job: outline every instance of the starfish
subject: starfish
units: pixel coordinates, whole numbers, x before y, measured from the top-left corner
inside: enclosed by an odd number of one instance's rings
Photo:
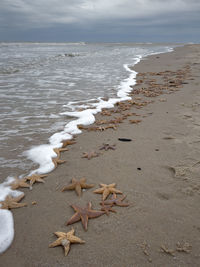
[[[15,198],[8,195],[4,201],[0,201],[1,206],[0,208],[3,209],[10,209],[23,207],[28,205],[25,203],[18,203],[23,197],[24,199],[24,193],[22,194],[20,196],[16,197]]]
[[[79,181],[74,178],[72,178],[72,183],[70,185],[66,186],[63,187],[61,191],[64,192],[62,191],[69,190],[75,190],[78,196],[81,196],[82,189],[86,189],[94,187],[94,184],[86,184],[86,180],[85,178],[81,178]]]
[[[26,177],[26,179],[30,181],[30,187],[32,187],[32,186],[35,182],[39,182],[44,183],[44,182],[43,178],[47,176],[47,175],[32,174],[31,176]]]
[[[82,244],[86,242],[84,241],[78,237],[74,235],[75,231],[72,227],[72,230],[66,233],[64,232],[57,232],[53,233],[59,238],[48,246],[50,247],[50,248],[58,246],[60,246],[60,245],[64,247],[65,256],[67,256],[69,252],[70,248],[70,245],[74,243],[77,243]]]
[[[107,214],[105,215],[109,215],[109,211],[112,212],[116,213],[116,212],[113,208],[112,210],[112,205],[106,205],[102,204],[101,212],[102,211],[103,211]]]
[[[106,144],[104,143],[102,147],[99,149],[102,150],[104,149],[106,151],[110,149],[113,150],[117,149],[116,148],[115,149],[116,145],[109,145],[107,142]]]
[[[75,144],[76,142],[76,141],[72,139],[73,140],[66,140],[62,141],[63,145],[62,147],[64,148],[69,145]]]
[[[141,120],[129,120],[129,122],[133,124],[137,124],[141,122]]]
[[[122,194],[122,192],[114,188],[116,185],[117,184],[113,183],[108,185],[106,184],[100,184],[101,188],[97,189],[94,191],[93,191],[94,193],[103,194],[102,198],[104,202],[104,200],[112,193],[115,193]]]
[[[92,151],[90,152],[84,152],[82,158],[87,158],[89,160],[94,157],[98,157],[99,155],[99,153],[94,152],[96,151]]]
[[[114,193],[111,199],[103,201],[100,203],[102,206],[107,205],[113,206],[114,205],[122,207],[126,207],[129,206],[129,203],[125,203],[121,202],[126,198],[126,196],[120,197],[122,198],[117,199],[117,195]]]
[[[18,178],[14,178],[16,179],[9,185],[11,185],[11,189],[14,190],[20,188],[25,188],[29,187],[29,184],[26,183],[27,179],[25,178],[20,178],[22,179]]]
[[[56,153],[59,158],[60,156],[60,152],[64,151],[68,151],[68,149],[66,148],[55,148],[53,149],[55,153]]]
[[[52,161],[54,163],[55,167],[56,168],[58,164],[61,164],[66,162],[66,160],[61,160],[57,157],[55,158],[53,158]]]
[[[90,201],[85,208],[81,208],[81,207],[75,205],[71,205],[71,206],[75,211],[76,213],[72,216],[70,220],[68,220],[66,224],[69,225],[79,221],[80,219],[82,223],[84,229],[87,230],[88,220],[89,219],[98,217],[106,213],[103,211],[96,210],[92,210],[92,205]]]

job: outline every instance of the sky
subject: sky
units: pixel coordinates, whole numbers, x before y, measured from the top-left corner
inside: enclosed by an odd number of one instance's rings
[[[200,0],[0,0],[0,41],[58,42],[155,42],[168,42],[185,43],[189,42],[200,43]]]

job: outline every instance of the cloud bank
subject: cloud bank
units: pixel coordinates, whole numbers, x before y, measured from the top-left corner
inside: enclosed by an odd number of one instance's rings
[[[183,24],[188,25],[199,22],[200,6],[200,1],[196,0],[167,0],[169,1],[158,0],[78,0],[1,0],[0,7],[0,30],[5,32],[5,29],[12,31],[34,29],[41,29],[53,27],[57,27],[60,25],[67,27],[75,27],[80,29],[89,30],[101,27],[114,27],[114,25],[122,28],[131,25],[134,27],[138,26],[138,27],[154,25],[154,26],[174,24],[174,26]]]

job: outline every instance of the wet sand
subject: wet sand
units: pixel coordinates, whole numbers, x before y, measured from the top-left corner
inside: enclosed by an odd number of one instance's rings
[[[126,103],[113,109],[110,116],[106,115],[97,115],[97,122],[101,120],[111,120],[115,117],[120,117],[128,113],[136,113],[141,116],[131,115],[116,125],[117,129],[104,129],[107,124],[99,125],[95,124],[90,127],[101,127],[93,131],[83,130],[83,134],[76,137],[76,144],[69,146],[69,151],[62,152],[61,159],[68,161],[59,166],[45,178],[45,184],[34,184],[32,192],[27,189],[22,190],[26,195],[23,201],[28,203],[28,207],[13,210],[15,225],[15,238],[11,246],[4,254],[0,255],[0,265],[20,267],[75,266],[198,266],[200,261],[200,210],[199,206],[200,196],[200,137],[199,133],[200,125],[199,113],[200,109],[200,45],[188,45],[176,49],[171,53],[149,56],[133,67],[139,73],[137,89],[132,96],[135,102]],[[100,209],[101,194],[93,194],[93,190],[98,188],[99,183],[109,184],[116,183],[118,188],[127,196],[126,200],[130,203],[129,207],[113,207],[117,212],[94,219],[89,220],[88,231],[84,231],[81,222],[74,223],[75,234],[86,242],[85,244],[72,244],[68,257],[64,256],[63,247],[48,248],[49,244],[56,240],[53,233],[57,231],[69,232],[72,227],[64,224],[70,219],[74,212],[70,205],[75,204],[84,207],[91,200],[94,209]],[[74,176],[78,179],[85,177],[88,183],[94,183],[96,187],[84,191],[79,199],[74,191],[61,192],[61,188],[70,182]],[[83,152],[100,151],[100,156],[90,159],[82,158]],[[116,150],[99,150],[103,143],[116,144]],[[131,142],[122,142],[117,138],[130,138]],[[130,120],[142,120],[137,123],[131,123]],[[36,201],[36,205],[32,205],[32,201]]]

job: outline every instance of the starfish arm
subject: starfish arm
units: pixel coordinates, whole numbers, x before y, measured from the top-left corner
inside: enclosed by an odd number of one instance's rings
[[[113,184],[109,184],[109,187],[115,187],[116,185],[116,183],[111,183]]]
[[[45,174],[43,175],[37,175],[41,178],[43,178],[49,176]]]
[[[62,239],[62,237],[59,238],[50,244],[49,245],[50,248],[55,247],[61,245]]]
[[[106,200],[99,203],[103,206],[106,205],[113,205],[113,201],[110,199],[111,200]]]
[[[58,238],[62,237],[62,238],[66,237],[68,233],[62,232],[54,232],[54,233]]]
[[[33,179],[35,178],[30,179],[30,186],[32,186],[35,182],[39,182],[44,183],[46,182],[41,178],[39,177],[37,178]]]
[[[69,252],[70,248],[70,243],[68,243],[68,244],[64,246],[65,256],[67,256]]]
[[[78,196],[80,197],[82,192],[81,188],[80,183],[77,183],[75,187],[75,190]]]
[[[74,190],[75,188],[75,184],[71,183],[73,184],[67,185],[69,186],[64,186],[61,190],[62,192],[68,190]]]
[[[63,151],[68,151],[68,148],[61,148],[58,150]]]
[[[100,216],[106,213],[103,211],[91,210],[89,211],[88,212],[88,218],[95,218]]]
[[[45,182],[42,178],[38,177],[39,178],[35,180],[38,182],[45,183]]]
[[[66,161],[67,160],[62,160],[58,159],[57,162],[59,164],[65,163]]]
[[[66,225],[69,225],[79,221],[81,218],[80,214],[77,212],[67,221]]]
[[[79,184],[85,184],[86,180],[86,178],[82,177],[84,178],[81,178],[79,182],[81,183]]]
[[[96,185],[92,184],[81,183],[81,187],[84,189],[88,189],[94,187]]]
[[[116,201],[116,205],[122,207],[128,207],[130,205],[127,203],[123,203],[120,201]]]
[[[27,206],[27,203],[20,203],[14,202],[9,204],[9,209],[18,208]]]
[[[18,202],[22,200],[24,198],[25,194],[23,193],[17,197],[13,198],[14,201]]]
[[[110,192],[113,193],[122,194],[122,192],[121,191],[114,188],[110,188]]]
[[[109,189],[105,188],[105,189],[103,193],[103,197],[102,195],[103,200],[104,200],[108,197],[110,193]]]
[[[72,243],[81,243],[79,244],[84,243],[85,243],[85,241],[81,239],[80,238],[73,235],[72,234],[69,238],[69,241]]]
[[[88,220],[88,215],[86,214],[82,214],[84,215],[80,215],[82,223],[84,230],[86,230],[87,232]]]
[[[93,193],[95,193],[102,194],[104,190],[104,188],[100,188],[93,191]]]

